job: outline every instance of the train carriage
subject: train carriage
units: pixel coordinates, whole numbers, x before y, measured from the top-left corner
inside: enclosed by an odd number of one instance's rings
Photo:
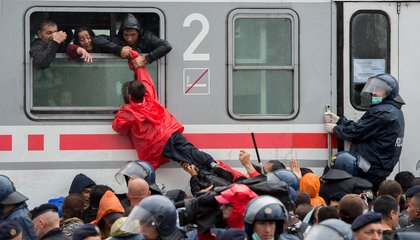
[[[418,175],[416,139],[419,131],[415,124],[420,118],[415,107],[420,100],[417,96],[419,70],[416,66],[416,59],[420,54],[420,35],[415,27],[420,21],[418,1],[391,1],[265,0],[221,0],[77,1],[0,0],[1,51],[0,152],[0,172],[12,178],[20,192],[30,197],[29,203],[33,206],[44,202],[49,198],[66,195],[72,179],[78,173],[83,172],[99,183],[107,184],[119,192],[126,190],[114,180],[114,175],[125,161],[137,159],[137,155],[128,138],[119,135],[112,130],[111,125],[114,114],[122,102],[120,93],[122,84],[134,78],[125,60],[108,53],[93,53],[93,65],[71,60],[62,50],[48,69],[35,69],[29,54],[30,43],[36,36],[36,27],[43,18],[55,19],[59,27],[71,36],[75,28],[82,25],[90,25],[96,34],[116,35],[124,14],[133,13],[145,29],[170,42],[174,49],[169,54],[148,66],[156,85],[160,102],[185,126],[185,135],[196,146],[232,166],[240,168],[238,157],[240,148],[248,150],[256,161],[251,132],[255,133],[256,140],[262,160],[279,159],[287,163],[295,156],[303,166],[313,168],[320,174],[331,152],[349,148],[348,143],[337,142],[333,136],[330,146],[323,122],[323,113],[327,107],[352,119],[360,117],[365,111],[358,100],[361,89],[369,76],[381,72],[391,73],[399,79],[401,95],[407,103],[403,108],[406,119],[406,130],[402,156],[394,172],[409,170]],[[158,183],[168,188],[189,189],[189,176],[174,162],[157,169]]]

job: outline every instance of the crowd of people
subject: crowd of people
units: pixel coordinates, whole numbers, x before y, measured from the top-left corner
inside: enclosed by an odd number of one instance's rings
[[[372,185],[369,181],[360,184],[348,169],[342,169],[340,164],[333,164],[321,178],[307,168],[301,168],[296,160],[291,160],[291,166],[287,169],[281,161],[273,160],[265,162],[262,168],[251,163],[250,154],[245,151],[240,151],[238,158],[247,171],[243,173],[231,168],[227,164],[221,165],[235,177],[231,180],[225,179],[212,171],[200,169],[189,163],[182,163],[182,167],[190,176],[191,195],[179,189],[170,189],[163,192],[156,183],[155,169],[147,162],[142,160],[130,161],[124,164],[115,175],[116,181],[127,183],[127,193],[116,194],[109,186],[99,184],[84,174],[77,174],[70,185],[68,195],[61,198],[45,200],[46,203],[29,210],[25,202],[29,199],[14,187],[12,180],[4,175],[0,175],[0,239],[72,239],[76,240],[111,239],[256,239],[311,239],[320,240],[325,238],[350,240],[385,239],[420,239],[420,178],[416,178],[411,172],[406,171],[398,173],[394,180],[388,179],[380,183],[377,193],[371,192]],[[337,153],[334,161],[341,161],[345,154]],[[334,179],[331,175],[336,175],[342,171],[345,177]]]
[[[279,160],[266,161],[261,167],[252,164],[250,154],[243,150],[239,152],[238,158],[246,172],[237,171],[221,161],[216,161],[208,154],[199,150],[182,135],[184,128],[166,108],[159,103],[153,81],[144,66],[166,55],[172,48],[169,43],[142,29],[134,15],[128,14],[122,21],[118,34],[114,36],[95,36],[90,28],[83,26],[75,30],[73,44],[67,45],[67,53],[72,58],[81,58],[88,63],[92,63],[92,52],[110,52],[128,60],[136,78],[124,84],[122,91],[125,104],[116,114],[112,127],[117,132],[130,138],[140,160],[126,162],[114,176],[118,182],[127,184],[127,193],[116,194],[110,187],[99,183],[82,173],[76,175],[70,186],[68,196],[51,200],[30,210],[26,204],[28,197],[16,190],[10,177],[0,174],[0,239],[30,240],[63,239],[85,240],[104,239],[198,239],[202,240],[229,239],[267,240],[286,239],[330,240],[420,239],[420,179],[407,171],[398,173],[394,180],[386,179],[392,171],[400,156],[404,134],[404,118],[401,108],[404,103],[398,92],[398,82],[390,74],[380,74],[369,78],[362,92],[368,97],[369,108],[359,121],[355,122],[330,112],[325,113],[325,128],[328,133],[334,133],[339,139],[352,141],[351,152],[338,152],[320,177],[310,169],[300,167],[298,161],[293,159],[288,168]],[[50,65],[60,44],[66,40],[67,34],[59,30],[53,21],[48,20],[41,22],[37,39],[32,42],[30,52],[35,67],[42,69]],[[190,176],[190,194],[178,189],[171,189],[163,192],[156,183],[155,170],[170,160],[176,161]]]

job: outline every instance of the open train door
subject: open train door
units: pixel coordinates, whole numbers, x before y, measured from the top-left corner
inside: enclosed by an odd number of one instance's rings
[[[418,96],[420,69],[416,64],[420,55],[420,32],[417,28],[420,24],[420,2],[353,2],[345,1],[337,4],[341,16],[339,23],[342,27],[342,90],[342,113],[347,117],[355,120],[359,119],[366,109],[361,106],[360,93],[368,77],[380,73],[386,72],[395,76],[400,84],[400,94],[407,103],[403,108],[406,123],[403,150],[399,163],[394,170],[394,174],[400,171],[409,170],[418,176],[417,163],[420,158],[420,151],[417,145],[417,139],[420,134],[420,129],[415,125],[420,119],[420,112],[414,109],[420,105],[420,100]],[[344,148],[349,149],[349,143],[344,143]]]

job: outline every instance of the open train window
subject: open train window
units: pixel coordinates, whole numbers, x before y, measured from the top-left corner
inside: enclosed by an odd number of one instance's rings
[[[232,12],[229,16],[228,41],[229,45],[229,112],[234,118],[241,119],[289,119],[294,117],[298,111],[298,17],[294,11],[286,9],[239,9]]]
[[[367,110],[368,103],[362,103],[361,100],[360,94],[368,78],[379,73],[390,73],[390,24],[389,19],[385,12],[366,10],[356,12],[352,17],[350,21],[350,65],[351,69],[350,74],[350,94],[351,98],[350,101],[354,108],[361,110]]]
[[[89,26],[96,35],[112,35],[117,34],[122,20],[127,13],[131,13],[137,18],[144,29],[152,32],[157,36],[164,39],[164,22],[163,15],[158,9],[106,8],[61,8],[37,7],[29,10],[26,15],[25,20],[26,72],[26,110],[29,116],[36,119],[112,119],[114,113],[123,102],[121,94],[122,83],[135,79],[133,73],[129,68],[126,60],[110,53],[93,53],[93,64],[87,64],[82,61],[71,60],[65,52],[65,46],[60,47],[55,59],[47,69],[36,69],[29,54],[30,44],[36,37],[40,22],[45,19],[50,19],[56,22],[59,30],[65,31],[67,35],[66,44],[72,43],[75,28],[82,26]],[[164,89],[163,83],[164,75],[164,57],[146,66],[155,82],[156,89]],[[164,96],[164,94],[158,92],[158,96]]]

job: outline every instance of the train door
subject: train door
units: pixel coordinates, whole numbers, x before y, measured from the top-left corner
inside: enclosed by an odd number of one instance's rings
[[[383,72],[390,73],[396,77],[400,84],[400,94],[407,103],[403,108],[406,123],[404,145],[400,161],[394,172],[409,170],[413,172],[417,164],[416,157],[420,158],[420,151],[416,149],[416,137],[420,133],[414,122],[419,122],[420,114],[413,109],[420,103],[415,91],[420,88],[420,82],[414,77],[419,75],[420,68],[416,68],[415,63],[420,53],[420,33],[415,29],[420,22],[420,15],[416,14],[420,11],[420,2],[403,3],[397,2],[344,2],[342,19],[343,29],[343,114],[351,119],[357,120],[366,110],[360,100],[360,93],[368,77]],[[349,143],[345,143],[344,148],[349,149]]]

